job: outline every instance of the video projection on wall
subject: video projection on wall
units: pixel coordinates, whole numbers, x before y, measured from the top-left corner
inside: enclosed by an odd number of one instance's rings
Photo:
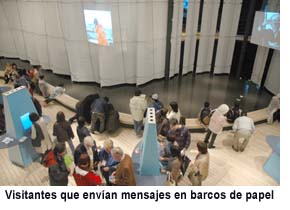
[[[255,15],[255,18],[252,33],[251,39],[251,43],[279,50],[280,48],[280,13],[270,12],[261,12],[257,11]]]
[[[113,44],[113,37],[112,26],[111,13],[110,11],[90,10],[84,10],[85,21],[86,27],[87,37],[88,41],[92,43],[97,44],[104,46],[109,46]]]

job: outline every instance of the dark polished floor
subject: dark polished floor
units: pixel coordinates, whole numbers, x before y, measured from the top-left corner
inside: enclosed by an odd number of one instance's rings
[[[231,106],[236,98],[240,98],[240,94],[244,96],[243,105],[245,111],[252,111],[266,107],[271,100],[272,94],[265,90],[259,91],[256,85],[250,82],[241,80],[230,79],[228,75],[217,75],[210,77],[208,73],[196,75],[193,79],[192,74],[188,74],[182,77],[183,78],[173,77],[169,82],[165,82],[163,79],[153,81],[139,87],[144,94],[151,95],[157,92],[160,99],[166,107],[171,101],[178,101],[182,115],[188,118],[196,117],[205,100],[207,100],[211,103],[211,107],[214,108],[223,103],[225,103]],[[46,81],[53,85],[63,83],[65,86],[67,94],[80,100],[90,94],[97,92],[102,96],[108,96],[116,109],[121,112],[129,113],[129,99],[134,95],[135,85],[121,85],[110,87],[105,87],[101,88],[97,83],[86,83],[72,82],[69,77],[52,74],[52,71],[42,70],[42,72],[45,76]],[[20,61],[16,61],[19,68],[29,68],[29,64]],[[1,69],[3,69],[3,64],[8,62],[12,63],[12,60],[0,59]]]

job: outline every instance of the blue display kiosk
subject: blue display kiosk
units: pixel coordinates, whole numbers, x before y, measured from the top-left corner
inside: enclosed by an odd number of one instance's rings
[[[25,167],[32,163],[33,160],[36,156],[36,152],[32,146],[30,138],[26,137],[29,126],[27,120],[28,115],[33,112],[37,113],[36,109],[33,103],[31,96],[28,91],[26,87],[22,86],[15,89],[6,92],[2,94],[3,98],[4,111],[5,115],[6,129],[7,133],[3,136],[1,138],[0,148],[8,148],[9,159],[15,164],[20,166]]]
[[[159,159],[158,143],[157,138],[157,133],[155,115],[155,108],[147,108],[147,114],[142,141],[138,144],[134,151],[132,155],[137,185],[142,186],[159,186],[164,184],[166,177],[164,174],[160,174],[160,170],[161,166]]]

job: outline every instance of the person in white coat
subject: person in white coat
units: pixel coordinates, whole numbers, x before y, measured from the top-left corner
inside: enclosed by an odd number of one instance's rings
[[[208,147],[209,148],[215,148],[214,143],[217,135],[221,133],[222,133],[223,127],[227,122],[226,119],[227,119],[225,116],[229,109],[228,105],[224,104],[222,104],[215,110],[210,119],[210,122],[208,128],[207,134],[206,134],[204,142],[207,143],[209,142]],[[209,141],[210,135],[211,137],[210,143]]]
[[[267,109],[268,113],[267,123],[270,124],[272,124],[274,120],[273,121],[274,113],[277,112],[280,108],[280,94],[275,95],[277,96],[273,96]]]
[[[52,147],[52,142],[45,122],[44,119],[37,114],[35,113],[31,113],[29,116],[30,119],[32,123],[31,132],[31,138],[32,144],[35,149],[36,152],[40,154],[44,154],[47,149],[51,149]]]
[[[140,137],[142,136],[142,129],[143,123],[144,113],[147,107],[146,95],[142,94],[141,95],[141,91],[137,89],[135,92],[135,94],[130,100],[129,106],[131,114],[133,118],[134,124],[134,129],[136,133],[137,136]]]

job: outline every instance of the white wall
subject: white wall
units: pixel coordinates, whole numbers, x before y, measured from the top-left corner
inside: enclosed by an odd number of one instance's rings
[[[265,83],[265,87],[274,94],[276,94],[280,93],[280,51],[276,50],[275,50],[273,54],[272,59],[270,64],[269,69]]]
[[[125,83],[135,83],[139,85],[154,79],[164,77],[167,21],[167,14],[168,0],[97,0],[93,1],[85,0],[55,0],[49,1],[35,0],[31,1],[19,0],[0,0],[0,55],[10,57],[17,57],[30,60],[32,64],[40,64],[45,68],[50,68],[57,74],[71,75],[72,81],[87,81],[98,82],[103,86],[107,86]],[[112,18],[113,36],[114,44],[106,47],[89,43],[87,40],[83,10],[90,9],[111,11]],[[176,59],[176,63],[180,62]]]

